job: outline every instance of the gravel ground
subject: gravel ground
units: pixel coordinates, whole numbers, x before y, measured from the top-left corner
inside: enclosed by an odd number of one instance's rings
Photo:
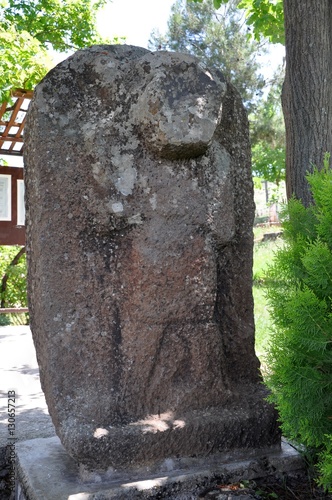
[[[270,476],[252,481],[245,481],[230,485],[211,485],[211,488],[208,488],[197,498],[202,499],[210,499],[227,500],[238,499],[247,500],[251,499],[262,500],[270,500],[274,499],[285,500],[301,500],[332,499],[332,494],[328,494],[318,487],[314,480],[306,471],[296,475]]]
[[[315,500],[319,499],[332,500],[332,494],[327,494],[320,488],[318,488],[314,480],[307,474],[303,474],[279,477],[277,476],[271,476],[253,481],[244,481],[239,483],[226,485],[218,482],[217,477],[215,482],[208,487],[197,496],[193,496],[191,500],[200,499],[204,499],[209,500],[213,499],[224,500],[271,500],[275,499],[284,500]],[[0,473],[0,500],[14,500],[14,497],[10,490],[10,485],[8,479],[8,472],[6,478],[4,469]],[[167,498],[158,496],[156,498]]]

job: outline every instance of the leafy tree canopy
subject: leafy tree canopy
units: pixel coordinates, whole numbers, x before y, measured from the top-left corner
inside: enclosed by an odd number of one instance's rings
[[[149,47],[154,50],[160,49],[184,52],[197,56],[209,67],[221,70],[239,91],[248,110],[252,109],[260,96],[265,85],[264,77],[259,73],[259,65],[256,54],[264,52],[264,47],[256,41],[248,39],[243,12],[236,7],[240,0],[233,0],[220,11],[216,11],[212,0],[201,3],[184,2],[186,0],[177,0],[172,8],[167,31],[164,37],[157,32],[152,35]]]
[[[0,74],[0,102],[9,100],[12,89],[19,88],[30,90],[42,79],[45,74],[52,66],[52,62],[45,48],[43,48],[37,40],[30,36],[27,31],[17,32],[14,26],[10,25],[6,30],[0,27],[0,55],[2,70]]]
[[[259,71],[260,67],[257,55],[264,52],[266,43],[260,43],[248,36],[248,29],[243,9],[237,8],[244,2],[239,0],[230,0],[217,11],[213,0],[206,0],[201,3],[185,2],[185,0],[179,0],[173,5],[168,25],[168,29],[165,35],[157,33],[152,34],[149,47],[153,49],[167,49],[177,51],[187,52],[197,56],[206,63],[208,67],[220,69],[239,91],[249,113],[250,128],[251,132],[253,173],[258,177],[277,184],[285,178],[285,134],[280,100],[281,86],[284,77],[283,68],[279,68],[273,78],[269,83],[269,92],[263,98],[262,91],[267,85]]]
[[[0,0],[0,54],[2,70],[0,74],[0,102],[8,99],[13,88],[32,89],[36,85],[52,66],[52,62],[47,53],[47,49],[64,52],[103,42],[96,30],[96,18],[97,12],[108,0]]]
[[[285,131],[280,97],[282,84],[284,76],[283,68],[280,68],[276,71],[274,79],[271,83],[270,89],[266,97],[259,102],[254,112],[249,116],[251,128],[252,158],[253,171],[254,175],[272,183],[279,185],[280,181],[285,179]]]
[[[241,0],[238,6],[240,8],[245,9],[247,17],[247,24],[252,28],[254,37],[257,41],[263,37],[267,38],[272,43],[279,43],[284,44],[285,40],[284,33],[284,23],[283,0]],[[213,0],[214,8],[219,9],[222,4],[226,4],[230,2],[230,0]],[[195,2],[201,3],[205,0],[189,0]]]
[[[96,30],[96,17],[97,11],[107,2],[104,0],[1,0],[1,8],[0,20],[2,29],[6,30],[14,26],[18,33],[27,32],[45,48],[50,46],[57,51],[65,51],[69,49],[77,49],[91,44],[100,42],[101,40]]]

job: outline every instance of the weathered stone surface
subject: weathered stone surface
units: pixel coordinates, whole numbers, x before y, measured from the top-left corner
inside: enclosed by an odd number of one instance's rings
[[[195,57],[165,52],[154,53],[132,46],[97,46],[78,52],[51,71],[36,90],[27,121],[25,144],[28,261],[31,322],[42,385],[57,433],[71,456],[90,468],[129,467],[171,457],[202,455],[234,448],[274,445],[280,442],[274,412],[263,400],[258,361],[254,353],[253,303],[251,290],[253,201],[247,117],[236,91],[220,75],[209,72]]]

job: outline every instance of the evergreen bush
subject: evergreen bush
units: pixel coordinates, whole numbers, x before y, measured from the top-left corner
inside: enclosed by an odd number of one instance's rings
[[[270,400],[275,403],[279,412],[282,429],[285,436],[313,451],[319,458],[320,483],[332,492],[332,172],[329,167],[329,157],[326,153],[322,170],[315,169],[307,178],[314,200],[313,204],[306,209],[299,200],[291,199],[282,215],[285,245],[277,251],[273,264],[269,269],[266,276],[268,301],[272,316],[274,327],[268,351],[268,360],[269,372],[266,382],[271,392]]]

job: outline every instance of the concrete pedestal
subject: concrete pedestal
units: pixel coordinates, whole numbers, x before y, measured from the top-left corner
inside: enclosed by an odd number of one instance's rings
[[[290,472],[303,468],[303,462],[298,452],[284,441],[280,450],[259,450],[259,452],[235,453],[215,456],[202,459],[166,459],[158,472],[147,469],[133,472],[119,472],[112,470],[101,473],[88,473],[76,464],[68,455],[57,437],[28,440],[17,444],[17,477],[16,500],[98,500],[143,498],[141,499],[166,498],[176,500],[196,499],[206,487],[223,482],[230,482],[267,476],[277,472]]]

